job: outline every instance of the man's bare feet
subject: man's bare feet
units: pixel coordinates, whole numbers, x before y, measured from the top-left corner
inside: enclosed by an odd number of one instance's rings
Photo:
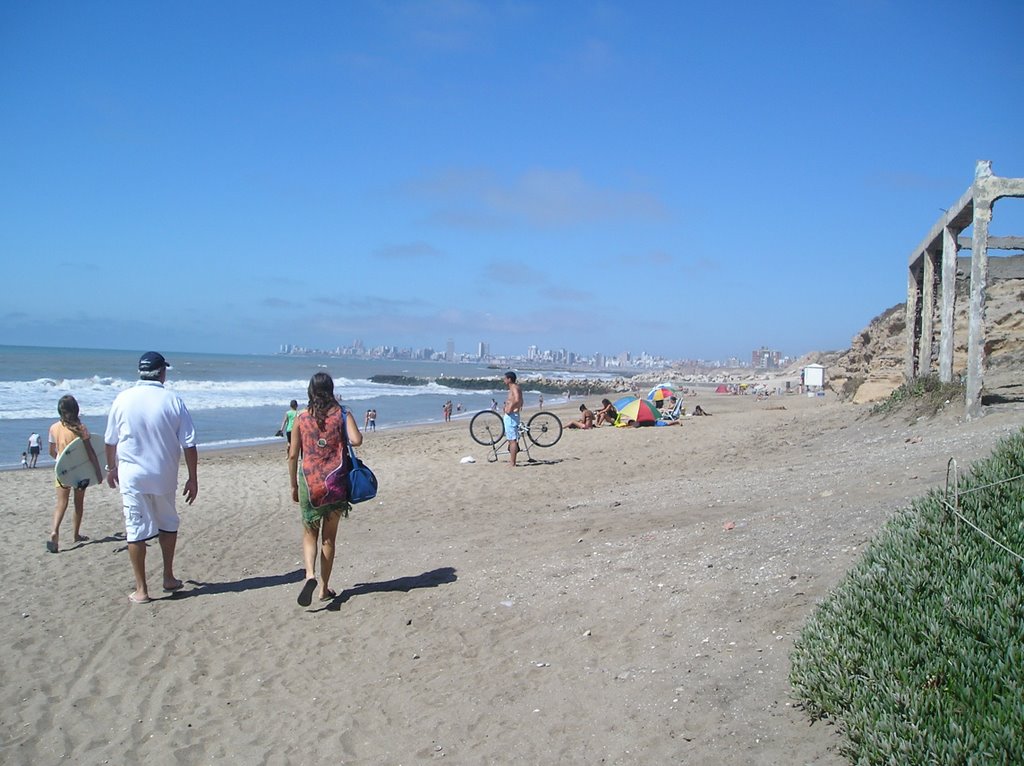
[[[176,579],[172,579],[168,580],[165,580],[163,584],[163,590],[166,592],[174,592],[182,589],[184,585],[183,581]]]
[[[328,588],[320,593],[319,601],[329,601],[336,598],[337,594],[332,589]]]
[[[74,541],[77,542],[84,542],[89,540],[91,539],[87,536],[79,534],[74,535]]]

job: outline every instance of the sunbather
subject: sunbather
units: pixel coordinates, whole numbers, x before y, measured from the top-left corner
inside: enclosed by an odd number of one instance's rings
[[[579,408],[581,413],[581,417],[579,420],[570,422],[567,426],[567,428],[574,429],[592,429],[594,426],[594,413],[587,408],[586,404],[581,404]]]
[[[614,425],[618,413],[613,404],[606,398],[601,401],[602,405],[601,409],[597,411],[595,421],[595,426],[600,426],[605,424]]]

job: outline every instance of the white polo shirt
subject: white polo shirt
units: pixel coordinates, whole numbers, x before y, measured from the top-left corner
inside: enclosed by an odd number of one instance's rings
[[[182,449],[196,446],[195,430],[192,419],[183,401],[159,382],[140,380],[135,386],[120,393],[111,406],[105,433],[105,444],[117,446],[119,484],[122,492],[135,492],[147,494],[175,494],[177,487],[177,479]]]

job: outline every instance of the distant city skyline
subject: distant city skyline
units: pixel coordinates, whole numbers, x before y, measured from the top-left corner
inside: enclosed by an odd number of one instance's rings
[[[738,357],[729,357],[723,360],[673,358],[641,352],[637,354],[627,350],[614,355],[596,354],[582,354],[563,348],[542,350],[536,345],[527,346],[525,354],[490,354],[487,341],[478,341],[476,353],[455,350],[454,342],[446,341],[444,352],[429,346],[418,348],[384,344],[368,347],[358,338],[347,346],[340,345],[329,348],[317,348],[293,344],[280,344],[279,354],[345,356],[362,358],[402,359],[464,363],[490,363],[494,362],[561,365],[569,368],[582,367],[594,369],[639,369],[686,365],[704,366],[709,368],[732,367],[747,367],[775,369],[792,361],[796,357],[789,357],[776,350],[763,346],[750,352],[748,361]]]

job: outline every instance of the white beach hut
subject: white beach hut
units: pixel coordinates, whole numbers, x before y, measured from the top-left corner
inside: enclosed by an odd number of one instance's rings
[[[811,391],[823,389],[825,384],[825,366],[818,364],[810,364],[803,367],[802,371],[803,385],[806,390]]]

